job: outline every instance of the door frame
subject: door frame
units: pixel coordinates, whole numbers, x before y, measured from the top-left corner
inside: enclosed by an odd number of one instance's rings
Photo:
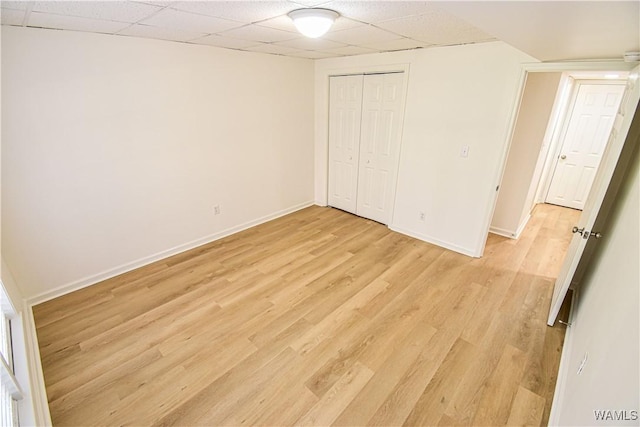
[[[589,79],[572,77],[573,81],[569,98],[562,113],[561,122],[557,124],[559,131],[555,140],[553,147],[551,147],[547,161],[549,161],[549,166],[545,175],[541,177],[542,190],[540,194],[540,202],[545,203],[547,198],[559,159],[561,153],[564,145],[566,136],[577,99],[579,90],[582,85],[607,85],[626,86],[626,79],[613,79],[609,80],[597,79]],[[608,140],[604,147],[610,142]]]
[[[620,61],[608,61],[604,62],[590,61],[577,61],[566,63],[560,62],[538,63],[526,63],[521,65],[521,69],[516,99],[514,101],[511,116],[508,123],[505,142],[499,163],[501,165],[496,175],[496,188],[493,199],[492,206],[484,220],[483,236],[482,243],[478,250],[473,256],[480,257],[483,255],[486,245],[486,241],[490,232],[491,223],[494,215],[498,196],[498,191],[503,179],[509,151],[512,141],[520,105],[523,97],[528,73],[543,72],[560,72],[564,73],[577,72],[598,72],[609,71],[613,72],[630,71],[637,65],[635,63]]]
[[[388,227],[392,226],[394,220],[395,204],[399,172],[400,159],[402,155],[402,142],[404,134],[404,123],[410,74],[410,64],[406,63],[395,64],[351,67],[331,68],[316,70],[316,84],[315,89],[316,97],[315,106],[317,111],[321,112],[321,120],[317,122],[315,130],[316,140],[322,142],[315,147],[316,160],[315,165],[319,173],[315,183],[316,204],[320,206],[328,206],[329,146],[329,78],[333,76],[358,75],[393,73],[404,73],[402,88],[402,96],[404,101],[401,111],[402,119],[400,125],[402,130],[399,144],[399,148],[394,175],[395,184],[391,189],[392,193],[391,200],[391,209]]]

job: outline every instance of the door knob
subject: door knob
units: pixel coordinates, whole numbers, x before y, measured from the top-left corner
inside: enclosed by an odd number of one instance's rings
[[[583,238],[584,239],[588,239],[589,237],[593,237],[596,239],[600,239],[602,236],[601,232],[588,231],[585,231],[585,228],[579,228],[575,225],[572,229],[572,233],[576,233],[580,234]]]
[[[565,158],[566,160],[566,155],[562,154],[564,155],[561,155],[560,158],[564,160]]]

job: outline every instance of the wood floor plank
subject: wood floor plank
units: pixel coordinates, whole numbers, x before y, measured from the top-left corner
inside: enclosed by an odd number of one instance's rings
[[[471,425],[505,425],[508,419],[511,409],[526,363],[526,354],[517,348],[507,345],[497,366],[487,383]]]
[[[416,360],[409,368],[398,384],[383,404],[368,422],[369,425],[387,426],[392,425],[401,425],[410,413],[436,372],[443,362],[460,335],[462,329],[471,315],[473,306],[477,303],[477,299],[470,293],[461,293],[459,301],[454,304],[458,309],[448,317],[446,327],[440,327]],[[437,313],[441,310],[431,310],[427,315],[427,320],[431,321],[433,312]],[[456,298],[446,298],[443,307],[451,303]],[[481,286],[475,286],[475,292],[481,292]],[[458,293],[452,290],[452,296]]]
[[[331,424],[360,391],[373,375],[373,372],[365,366],[356,362],[331,388],[307,413],[296,422],[296,424],[307,426],[311,425],[316,426],[326,426]]]
[[[439,367],[438,370],[414,406],[411,412],[404,422],[404,426],[429,425],[436,425],[442,416],[449,402],[459,383],[464,376],[478,350],[475,346],[461,339],[458,339]]]
[[[374,375],[361,391],[334,422],[333,425],[340,426],[353,426],[366,425],[371,417],[382,405],[405,375],[409,367],[413,365],[437,331],[425,322],[420,321],[401,339],[393,343],[394,345],[385,348],[386,357]]]
[[[518,241],[489,234],[483,259],[471,258],[395,233],[383,225],[332,208],[310,207],[33,307],[53,425],[337,425],[545,425],[548,419],[564,335],[563,326],[547,327],[545,321],[554,280],[571,237],[567,227],[575,221],[577,211],[539,204]]]
[[[511,412],[507,421],[507,425],[512,426],[537,426],[541,425],[544,410],[545,402],[544,398],[530,391],[523,387],[519,387],[513,403]]]

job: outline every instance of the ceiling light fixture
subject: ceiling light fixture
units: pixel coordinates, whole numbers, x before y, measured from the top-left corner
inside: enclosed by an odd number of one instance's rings
[[[289,12],[288,15],[291,18],[299,32],[308,37],[313,38],[317,38],[325,34],[330,29],[334,22],[340,15],[336,12],[332,10],[320,8],[307,8],[303,9],[299,9]]]

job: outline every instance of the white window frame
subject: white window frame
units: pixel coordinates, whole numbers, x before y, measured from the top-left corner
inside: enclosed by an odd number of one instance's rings
[[[2,283],[0,282],[0,344],[2,351],[0,354],[0,423],[4,426],[19,426],[18,402],[24,398],[24,394],[20,385],[14,374],[13,355],[13,346],[11,325],[11,321],[17,317],[17,312],[11,303]]]

